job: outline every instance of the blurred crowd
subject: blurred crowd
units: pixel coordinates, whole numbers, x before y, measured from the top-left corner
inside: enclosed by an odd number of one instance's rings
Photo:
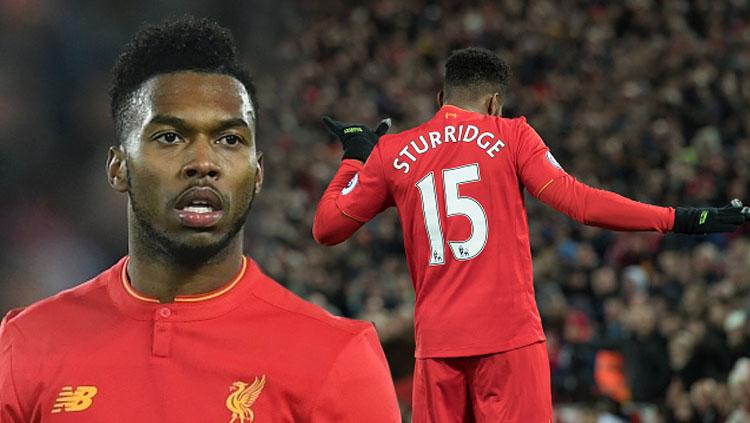
[[[320,125],[321,114],[374,125],[381,117],[393,117],[395,132],[417,125],[434,115],[444,60],[452,49],[473,45],[493,49],[510,64],[515,74],[503,107],[505,116],[526,116],[567,171],[585,183],[657,205],[723,205],[735,197],[750,201],[750,5],[746,1],[674,0],[526,0],[463,1],[379,0],[350,2],[314,1],[195,3],[193,12],[212,16],[234,29],[249,67],[255,71],[260,101],[259,148],[266,153],[266,183],[250,215],[246,232],[247,252],[273,277],[304,297],[338,314],[375,321],[405,403],[413,350],[412,315],[414,299],[396,213],[387,212],[360,230],[351,241],[329,249],[315,245],[310,234],[315,204],[339,164],[342,150]],[[618,233],[580,225],[529,197],[528,208],[537,299],[548,340],[555,404],[587,404],[583,408],[560,406],[559,421],[750,422],[750,360],[750,311],[750,227],[737,233],[695,237],[649,233]],[[108,191],[102,168],[112,132],[107,113],[107,71],[120,47],[140,22],[176,11],[143,4],[152,14],[137,15],[90,2],[85,18],[58,7],[62,20],[29,0],[0,1],[0,187],[9,204],[0,210],[0,310],[22,305],[92,276],[126,252],[124,198]]]

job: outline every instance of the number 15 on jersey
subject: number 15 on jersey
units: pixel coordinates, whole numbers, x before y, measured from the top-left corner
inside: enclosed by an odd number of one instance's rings
[[[475,183],[480,181],[479,165],[475,163],[454,168],[442,170],[443,192],[445,198],[446,226],[450,225],[450,216],[462,215],[469,219],[472,231],[468,239],[461,241],[447,241],[455,260],[469,260],[478,256],[486,245],[488,233],[488,221],[486,213],[480,203],[471,197],[459,195],[459,185],[467,183]],[[425,224],[431,251],[429,261],[430,265],[445,265],[444,248],[444,237],[439,214],[437,197],[438,193],[435,184],[434,172],[430,171],[416,185],[420,193]]]

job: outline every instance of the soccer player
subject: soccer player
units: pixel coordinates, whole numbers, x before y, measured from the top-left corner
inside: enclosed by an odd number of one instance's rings
[[[344,160],[318,205],[312,234],[320,244],[339,244],[385,208],[396,206],[401,221],[409,267],[416,294],[415,315],[416,358],[413,395],[413,422],[550,422],[552,417],[549,367],[542,328],[534,296],[528,226],[524,206],[523,190],[581,223],[617,230],[699,233],[733,231],[748,219],[749,210],[736,201],[726,208],[669,208],[638,203],[613,193],[587,187],[566,173],[525,118],[501,118],[502,103],[509,76],[508,66],[489,50],[471,48],[455,51],[446,62],[444,86],[438,97],[441,108],[429,122],[395,135],[384,135],[390,124],[384,120],[374,132],[361,124],[344,124],[324,117],[324,123],[344,144]]]
[[[242,230],[254,197],[260,190],[263,179],[262,154],[256,151],[257,102],[253,83],[238,61],[235,43],[227,30],[209,21],[182,17],[141,31],[122,53],[114,69],[112,109],[119,145],[110,148],[107,163],[108,182],[117,191],[128,194],[129,255],[90,281],[6,316],[0,330],[0,422],[74,422],[401,422],[387,363],[372,324],[335,317],[299,298],[263,274],[253,259],[243,256]]]

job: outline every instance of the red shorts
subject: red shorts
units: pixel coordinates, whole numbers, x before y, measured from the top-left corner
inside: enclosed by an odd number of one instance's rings
[[[469,357],[417,359],[415,363],[413,397],[413,423],[454,422],[552,423],[552,409],[549,364],[545,341],[527,346],[500,353]]]

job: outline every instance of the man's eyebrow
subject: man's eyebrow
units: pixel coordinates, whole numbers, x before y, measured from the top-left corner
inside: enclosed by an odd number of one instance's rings
[[[223,120],[217,125],[216,130],[217,132],[233,128],[242,127],[250,129],[250,127],[244,119],[240,118],[230,118],[232,119]]]
[[[149,124],[155,124],[168,125],[180,129],[188,129],[190,126],[187,121],[177,117],[169,115],[155,115],[149,122]],[[231,119],[222,120],[216,125],[214,130],[218,132],[233,128],[242,127],[250,129],[250,127],[244,119],[240,118],[229,118]]]
[[[155,115],[147,124],[156,124],[167,125],[172,126],[179,129],[185,129],[188,125],[184,120],[174,116],[166,115]]]

